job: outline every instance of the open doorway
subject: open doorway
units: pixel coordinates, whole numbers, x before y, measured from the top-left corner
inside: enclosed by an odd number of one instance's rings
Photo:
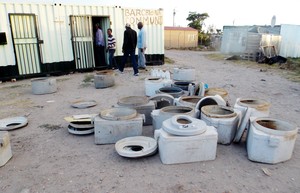
[[[97,28],[96,29],[96,24],[100,26],[99,27],[102,31],[104,39],[104,43],[106,44],[107,40],[107,34],[106,32],[109,27],[110,29],[110,21],[108,16],[92,16],[93,35],[94,42],[94,52],[95,66],[99,68],[99,67],[101,68],[106,67],[108,63],[108,58],[105,49],[105,47],[99,46],[96,45],[95,40]]]

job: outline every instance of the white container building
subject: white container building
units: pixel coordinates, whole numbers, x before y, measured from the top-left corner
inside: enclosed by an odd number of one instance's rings
[[[77,5],[69,3],[26,3],[22,3],[6,3],[0,2],[0,18],[1,22],[0,29],[0,80],[11,78],[34,76],[38,76],[44,74],[49,74],[74,71],[81,71],[93,69],[101,69],[107,66],[95,62],[94,45],[95,24],[99,23],[107,40],[106,30],[110,27],[117,42],[115,55],[118,62],[121,62],[123,38],[126,23],[130,23],[133,29],[137,31],[137,22],[142,21],[147,34],[147,48],[146,59],[149,64],[164,64],[164,42],[163,9],[149,9],[125,8],[117,6],[88,5]],[[106,56],[106,63],[108,60],[108,56]]]

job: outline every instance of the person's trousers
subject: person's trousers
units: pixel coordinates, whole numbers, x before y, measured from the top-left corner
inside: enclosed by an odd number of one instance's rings
[[[144,52],[140,51],[143,49],[139,48],[138,49],[138,67],[145,68],[146,68],[146,63],[145,54],[145,50],[142,51]]]
[[[116,62],[114,57],[115,49],[110,49],[108,50],[109,56],[109,66],[108,64],[109,68],[119,67],[118,66]]]
[[[106,66],[105,58],[104,47],[105,46],[96,46],[96,51],[95,49],[96,53],[95,52],[96,56],[95,60],[96,66]]]
[[[124,51],[124,53],[122,63],[119,67],[119,70],[123,72],[125,65],[127,61],[128,56],[130,55],[130,57],[132,65],[134,72],[134,74],[138,73],[138,68],[135,57],[135,50],[126,50],[128,51]]]

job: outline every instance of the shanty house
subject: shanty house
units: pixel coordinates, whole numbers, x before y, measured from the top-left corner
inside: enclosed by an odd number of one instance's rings
[[[285,57],[300,57],[300,26],[294,25],[288,25],[285,24],[281,25],[277,25],[273,27],[269,26],[223,26],[223,32],[221,48],[221,52],[227,54],[238,54],[243,56],[244,58],[255,59],[255,55],[263,49],[272,55],[279,55]],[[273,50],[269,50],[266,48],[273,48]]]

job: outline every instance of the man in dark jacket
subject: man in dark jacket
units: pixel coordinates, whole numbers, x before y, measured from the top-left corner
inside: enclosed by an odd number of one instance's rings
[[[131,29],[131,28],[130,24],[127,23],[125,27],[126,29],[124,32],[124,38],[123,42],[122,51],[124,53],[122,63],[119,67],[119,71],[120,70],[122,74],[128,57],[130,55],[131,60],[134,72],[134,76],[138,76],[139,75],[137,63],[135,57],[135,51],[137,43],[137,34],[135,30]]]

